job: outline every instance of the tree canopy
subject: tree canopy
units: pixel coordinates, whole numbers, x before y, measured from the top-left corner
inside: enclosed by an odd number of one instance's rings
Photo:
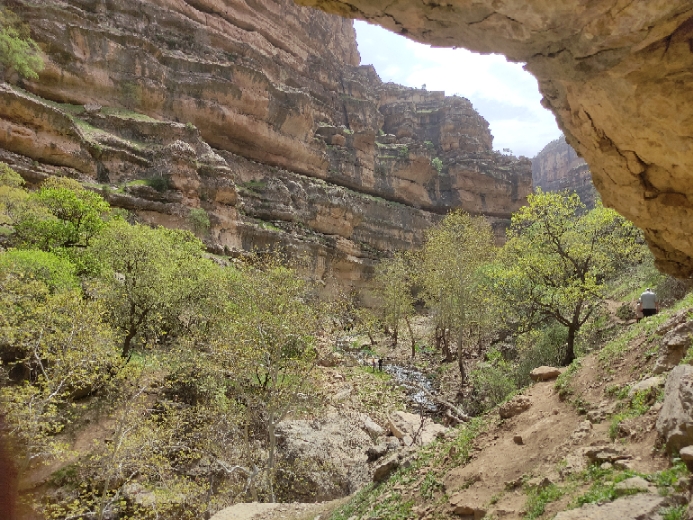
[[[480,268],[492,259],[496,253],[491,226],[484,217],[473,217],[462,211],[456,211],[446,216],[440,223],[429,230],[421,255],[419,279],[423,290],[423,296],[434,317],[438,336],[448,359],[452,356],[449,347],[450,335],[458,342],[458,361],[464,379],[464,341],[472,329],[484,327],[490,316],[487,297],[480,288],[481,276]]]
[[[594,210],[588,211],[577,195],[564,192],[545,193],[540,190],[528,197],[528,204],[513,215],[507,242],[503,248],[498,262],[491,268],[494,287],[507,322],[524,330],[554,320],[568,329],[568,340],[562,363],[569,364],[575,357],[575,335],[603,302],[606,278],[635,253],[637,229],[613,210],[603,207],[599,202]]]
[[[8,8],[0,7],[0,64],[3,80],[8,81],[13,73],[17,73],[20,77],[28,79],[38,79],[38,72],[44,69],[44,64],[39,47],[30,36],[30,30],[27,24],[22,23],[18,16]]]

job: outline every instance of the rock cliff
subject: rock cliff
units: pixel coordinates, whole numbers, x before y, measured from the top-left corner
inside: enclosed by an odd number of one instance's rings
[[[54,173],[75,177],[101,191],[115,205],[132,210],[145,222],[191,228],[191,209],[203,209],[210,218],[207,246],[218,253],[280,247],[304,256],[312,273],[329,287],[360,288],[367,282],[374,264],[384,252],[420,245],[424,231],[454,207],[490,218],[500,241],[511,213],[522,204],[531,188],[531,162],[494,153],[488,125],[467,99],[382,82],[372,67],[360,66],[352,22],[282,0],[101,1],[11,0],[7,4],[31,24],[32,36],[45,51],[46,67],[37,81],[0,86],[0,142],[3,157],[30,180]]]
[[[344,16],[364,19],[423,42],[446,47],[460,46],[479,52],[505,54],[511,61],[526,62],[526,68],[538,79],[544,105],[553,111],[570,144],[590,165],[594,182],[605,204],[616,209],[643,229],[660,268],[671,274],[686,277],[693,274],[693,182],[689,172],[693,169],[693,116],[687,87],[693,82],[693,4],[688,0],[657,1],[569,0],[558,2],[542,0],[461,0],[454,2],[423,2],[416,0],[296,0],[299,4],[313,6]]]
[[[545,191],[559,191],[567,189],[574,191],[578,194],[582,202],[589,208],[594,208],[597,194],[591,178],[591,173],[587,164],[566,141],[564,135],[544,147],[532,160],[532,173],[533,187],[540,188]]]

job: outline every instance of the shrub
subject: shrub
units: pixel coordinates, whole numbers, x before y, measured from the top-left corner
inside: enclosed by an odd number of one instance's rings
[[[439,174],[442,172],[443,164],[442,160],[440,158],[436,157],[431,160],[431,163],[433,167]]]
[[[479,364],[470,374],[470,381],[474,388],[469,404],[469,412],[475,414],[480,414],[492,408],[507,398],[516,388],[511,365],[503,359],[502,353],[492,348],[487,354],[487,361]]]
[[[170,189],[171,185],[170,178],[161,176],[162,177],[155,177],[147,180],[147,185],[151,187],[160,192],[164,192]]]
[[[207,212],[201,208],[192,208],[188,216],[188,222],[191,226],[195,235],[199,237],[206,236],[209,232],[211,224]]]
[[[535,332],[524,338],[525,343],[530,343],[530,345],[520,349],[520,354],[518,363],[514,375],[516,384],[521,387],[527,385],[531,382],[529,375],[532,370],[540,366],[554,366],[561,363],[560,362],[564,353],[565,344],[567,340],[567,329],[556,322],[540,330]]]

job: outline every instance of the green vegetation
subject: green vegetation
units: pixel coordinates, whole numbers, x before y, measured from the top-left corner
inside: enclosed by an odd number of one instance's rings
[[[14,12],[0,5],[0,64],[3,81],[9,81],[15,73],[21,78],[32,79],[38,79],[38,72],[44,69],[44,64],[39,47],[30,36],[30,29],[28,25],[23,23]]]
[[[443,166],[443,162],[440,158],[436,157],[431,160],[431,164],[436,171],[440,174],[442,173]]]
[[[549,484],[551,485],[540,487],[533,487],[527,492],[528,498],[525,508],[526,513],[524,518],[528,520],[533,520],[540,517],[544,512],[547,505],[559,499],[565,494],[565,490],[555,484]]]
[[[481,268],[494,258],[496,251],[491,227],[484,217],[473,217],[461,211],[451,213],[438,225],[430,229],[420,257],[419,279],[422,287],[422,297],[433,316],[436,332],[436,347],[442,349],[445,359],[453,360],[451,342],[456,341],[458,356],[458,363],[463,381],[466,377],[465,347],[472,346],[479,348],[483,338],[491,329],[495,321],[491,299],[486,297],[489,293],[482,289],[483,278]]]
[[[420,480],[420,471],[425,470],[425,476],[419,489],[421,494],[433,498],[438,494],[444,495],[440,480],[447,470],[466,464],[469,460],[474,440],[486,427],[481,419],[476,419],[459,428],[455,437],[451,439],[437,440],[421,449],[416,455],[409,466],[398,469],[387,481],[380,484],[370,484],[357,493],[349,502],[336,510],[328,519],[333,520],[347,520],[353,516],[360,517],[410,519],[412,512],[413,500],[403,501],[398,490]]]
[[[639,250],[636,246],[637,229],[615,212],[598,204],[594,210],[588,211],[575,194],[561,193],[544,193],[539,191],[528,198],[528,204],[513,215],[507,242],[497,263],[491,269],[494,286],[504,297],[500,300],[507,321],[524,330],[529,330],[548,320],[558,323],[567,329],[567,346],[560,364],[569,365],[575,358],[575,341],[577,333],[598,309],[605,296],[606,278],[614,273],[619,266],[631,260]]]
[[[399,158],[403,159],[407,159],[409,155],[409,150],[408,146],[404,145],[398,147],[398,154]]]
[[[613,440],[619,437],[619,427],[625,420],[641,416],[648,412],[651,406],[657,401],[663,400],[663,389],[658,392],[653,388],[652,390],[635,392],[620,412],[616,414],[612,417],[609,432],[610,438]]]
[[[414,314],[414,310],[412,292],[413,278],[410,264],[411,260],[409,256],[398,252],[392,259],[382,261],[376,268],[375,279],[377,294],[382,303],[381,310],[381,318],[386,330],[391,333],[395,347],[397,345],[399,336],[399,328],[401,321],[405,321],[410,332],[412,344],[412,357],[415,357],[415,340],[411,331],[411,318]]]
[[[294,463],[277,454],[276,425],[289,413],[295,416],[319,405],[314,379],[315,337],[320,326],[311,288],[290,269],[269,258],[227,269],[204,257],[203,244],[190,232],[128,224],[97,195],[68,179],[50,178],[34,193],[24,190],[22,179],[6,165],[0,164],[0,223],[4,248],[0,254],[0,378],[4,420],[24,469],[40,461],[46,462],[70,456],[69,436],[58,435],[83,425],[89,413],[108,430],[109,440],[88,447],[77,463],[60,469],[51,479],[60,485],[60,493],[42,496],[34,506],[45,518],[197,518],[231,500],[279,500],[287,494],[287,483],[276,476]],[[211,474],[219,476],[218,493],[210,502]],[[134,488],[148,497],[145,505],[126,493]],[[189,472],[192,467],[210,468],[206,473]]]
[[[190,210],[188,217],[188,222],[192,228],[194,234],[200,238],[207,236],[209,232],[211,224],[208,214],[203,208],[194,208]]]

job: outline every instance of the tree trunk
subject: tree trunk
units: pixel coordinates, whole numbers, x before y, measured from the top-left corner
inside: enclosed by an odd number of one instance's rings
[[[408,317],[405,317],[405,322],[407,326],[408,330],[411,340],[411,357],[414,358],[416,353],[416,344],[414,334]]]
[[[463,385],[467,379],[466,370],[464,362],[463,335],[463,329],[461,326],[458,332],[457,342],[458,356],[458,364],[461,376],[461,381]]]
[[[571,324],[568,328],[568,333],[567,346],[562,363],[562,366],[566,366],[570,365],[575,358],[574,347],[575,340],[577,329],[578,328],[576,324]]]
[[[398,343],[398,325],[396,324],[393,329],[393,336],[394,346],[396,347]]]
[[[276,441],[275,420],[274,413],[272,410],[269,414],[268,423],[269,445],[268,468],[268,474],[270,497],[270,502],[275,503],[276,499],[274,487],[275,467]]]
[[[121,356],[124,358],[128,357],[130,353],[132,341],[136,334],[136,330],[129,330],[124,339],[122,352]]]

